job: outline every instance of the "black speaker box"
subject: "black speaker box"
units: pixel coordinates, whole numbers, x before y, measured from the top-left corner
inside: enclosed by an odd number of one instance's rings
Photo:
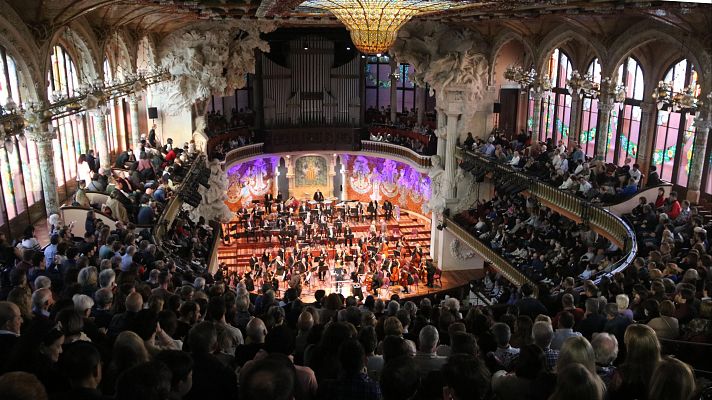
[[[157,119],[158,117],[158,112],[156,107],[149,107],[148,110],[148,118],[151,119]]]
[[[497,102],[496,102],[494,103],[493,104],[493,113],[498,114],[501,112],[501,103]]]

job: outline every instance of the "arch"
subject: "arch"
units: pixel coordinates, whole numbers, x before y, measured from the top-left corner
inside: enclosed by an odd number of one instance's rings
[[[111,69],[111,76],[115,79],[123,77],[134,71],[133,63],[131,61],[130,53],[122,35],[115,33],[106,40],[103,56],[104,58],[108,59],[109,65]],[[106,75],[106,71],[102,72]]]
[[[18,72],[22,81],[20,89],[23,99],[37,101],[41,101],[46,100],[44,71],[38,63],[38,54],[40,54],[40,50],[32,39],[34,37],[25,24],[17,14],[14,9],[5,2],[0,2],[0,43],[5,49],[8,55],[12,57],[18,68]]]
[[[596,39],[591,34],[584,32],[577,28],[567,24],[563,24],[553,30],[547,34],[538,46],[535,61],[535,68],[539,71],[543,71],[546,67],[550,55],[556,48],[560,48],[563,44],[574,39],[582,43],[588,44],[593,50],[595,56],[604,61],[608,52],[601,42]],[[572,65],[585,65],[579,60],[574,60],[570,58]]]
[[[517,42],[523,46],[527,54],[528,60],[525,61],[533,62],[535,53],[532,44],[520,34],[510,29],[504,29],[495,36],[489,57],[489,64],[491,67],[489,73],[489,80],[490,84],[494,84],[495,80],[496,68],[497,59],[502,48],[513,41]]]
[[[622,32],[609,48],[609,56],[603,71],[609,74],[613,73],[620,63],[637,48],[652,41],[658,40],[670,43],[679,48],[683,49],[681,56],[687,59],[696,67],[699,74],[699,81],[705,93],[712,88],[710,80],[712,73],[712,57],[708,49],[698,40],[691,36],[687,36],[683,42],[677,36],[680,32],[663,24],[652,24],[647,21],[643,21]]]
[[[156,42],[154,37],[148,33],[137,42],[136,65],[137,70],[150,70],[159,65]]]
[[[100,77],[101,66],[96,64],[103,62],[103,56],[96,52],[97,48],[92,49],[83,36],[70,27],[66,27],[62,31],[57,33],[49,46],[46,58],[46,74],[51,66],[50,58],[52,50],[56,45],[61,45],[69,54],[73,60],[78,70],[80,78],[85,81],[92,81]]]

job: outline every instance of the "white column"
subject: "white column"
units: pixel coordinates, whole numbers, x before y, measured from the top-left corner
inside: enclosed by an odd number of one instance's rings
[[[417,116],[417,125],[419,126],[423,124],[424,120],[425,113],[427,92],[424,87],[418,86],[415,91],[416,98]]]
[[[36,143],[38,151],[40,174],[42,185],[43,198],[47,216],[59,213],[59,202],[57,188],[57,182],[55,173],[54,156],[52,141],[55,137],[54,130],[50,124],[40,123],[32,129],[28,131],[27,137]]]
[[[696,131],[693,144],[693,154],[688,181],[687,200],[697,204],[700,193],[702,186],[702,174],[705,162],[705,154],[709,131],[712,126],[712,113],[707,112],[707,115],[700,115],[695,121]]]
[[[438,221],[438,216],[435,212],[431,212],[431,232],[430,251],[430,255],[435,263],[439,265],[440,251],[440,237],[441,231],[437,229]]]
[[[276,200],[279,191],[278,184],[280,172],[279,171],[279,158],[274,168],[273,189],[273,196]]]
[[[437,149],[436,154],[441,158],[441,162],[444,163],[446,158],[445,139],[446,141],[446,114],[438,109],[437,114],[437,127],[435,131],[437,138]]]
[[[348,182],[347,179],[346,166],[343,162],[343,156],[342,159],[342,163],[340,173],[341,175],[342,189],[340,192],[340,200],[343,201],[347,200],[347,196],[346,195]]]
[[[291,196],[296,197],[294,198],[299,199],[298,195],[294,192],[295,188],[295,180],[294,165],[294,161],[290,155],[285,155],[285,166],[287,170],[286,175],[288,182],[288,193],[284,194],[285,199]]]
[[[545,94],[537,91],[532,91],[531,95],[534,100],[534,103],[532,119],[532,142],[540,140],[539,139],[540,120],[542,97]]]
[[[445,148],[446,157],[444,161],[444,167],[445,171],[443,184],[444,195],[446,199],[452,199],[456,197],[456,189],[455,174],[457,166],[455,158],[457,131],[457,123],[460,115],[448,113],[447,116],[447,124],[446,128],[447,132],[447,136]]]
[[[608,97],[600,97],[598,105],[598,113],[600,118],[596,135],[595,152],[596,159],[605,161],[605,157],[607,149],[607,139],[610,122],[610,116],[614,103],[613,99]],[[614,138],[611,140],[615,140],[615,133],[613,133]]]
[[[655,134],[656,116],[657,108],[655,103],[649,102],[644,102],[640,104],[641,110],[641,114],[640,131],[638,143],[637,162],[640,166],[643,176],[647,176],[650,169],[651,152],[648,146],[653,143]]]
[[[139,111],[138,104],[139,98],[138,94],[133,94],[129,96],[130,111],[131,121],[131,142],[130,146],[136,151],[140,148],[140,142],[141,136],[139,130],[140,130],[139,123]]]

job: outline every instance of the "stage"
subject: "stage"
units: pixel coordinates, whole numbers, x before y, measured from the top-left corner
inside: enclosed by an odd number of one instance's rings
[[[322,239],[313,238],[307,242],[299,241],[301,249],[312,257],[319,257],[323,249],[326,254],[326,263],[328,270],[322,282],[314,272],[307,280],[307,274],[300,274],[302,293],[301,298],[306,301],[313,301],[314,292],[321,289],[328,293],[339,292],[346,296],[361,293],[361,299],[370,293],[382,298],[388,298],[397,293],[401,298],[416,297],[449,290],[465,285],[471,280],[479,277],[478,271],[437,271],[432,288],[427,287],[424,273],[418,277],[415,270],[406,294],[401,283],[407,283],[408,279],[398,283],[387,281],[382,286],[367,293],[368,285],[364,274],[358,275],[358,283],[349,279],[347,271],[355,271],[354,261],[347,261],[344,277],[338,282],[335,270],[337,251],[356,257],[359,251],[358,241],[367,241],[371,227],[371,221],[368,214],[362,218],[350,219],[349,224],[353,233],[353,246],[347,246],[343,235],[337,236],[333,242]],[[291,254],[298,240],[280,240],[277,234],[268,230],[256,230],[250,235],[244,226],[244,217],[237,216],[232,222],[223,225],[224,238],[218,250],[218,261],[227,267],[228,275],[236,273],[241,277],[250,270],[250,258],[253,254],[260,259],[266,251],[272,262],[283,248],[286,254]],[[417,246],[422,252],[422,259],[426,260],[429,256],[431,227],[429,219],[417,213],[401,209],[399,219],[392,218],[385,222],[386,235],[380,235],[386,215],[379,213],[376,222],[381,240],[387,242],[385,250],[374,257],[378,259],[378,269],[382,260],[398,258],[403,265],[413,265],[411,255]],[[290,283],[281,277],[277,277],[280,295],[289,287]],[[401,257],[397,257],[395,242],[402,239]],[[263,279],[259,277],[254,280],[256,291],[262,285]],[[299,228],[303,225],[298,216],[293,214],[293,219],[298,221]],[[332,218],[326,226],[333,226]]]

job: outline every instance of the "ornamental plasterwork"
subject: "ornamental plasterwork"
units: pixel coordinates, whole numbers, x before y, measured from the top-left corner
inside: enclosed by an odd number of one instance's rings
[[[259,21],[243,21],[228,29],[220,30],[195,28],[169,35],[162,44],[160,53],[162,66],[168,69],[172,76],[172,80],[158,85],[156,90],[162,94],[162,108],[170,114],[177,115],[197,103],[206,100],[213,94],[222,95],[228,91],[246,86],[246,73],[254,73],[254,49],[259,49],[264,52],[269,52],[269,44],[259,37],[260,32],[270,32],[276,28],[276,24]]]
[[[452,256],[457,259],[462,261],[467,260],[473,258],[476,254],[476,252],[464,245],[457,239],[455,239],[450,242],[450,251]]]

